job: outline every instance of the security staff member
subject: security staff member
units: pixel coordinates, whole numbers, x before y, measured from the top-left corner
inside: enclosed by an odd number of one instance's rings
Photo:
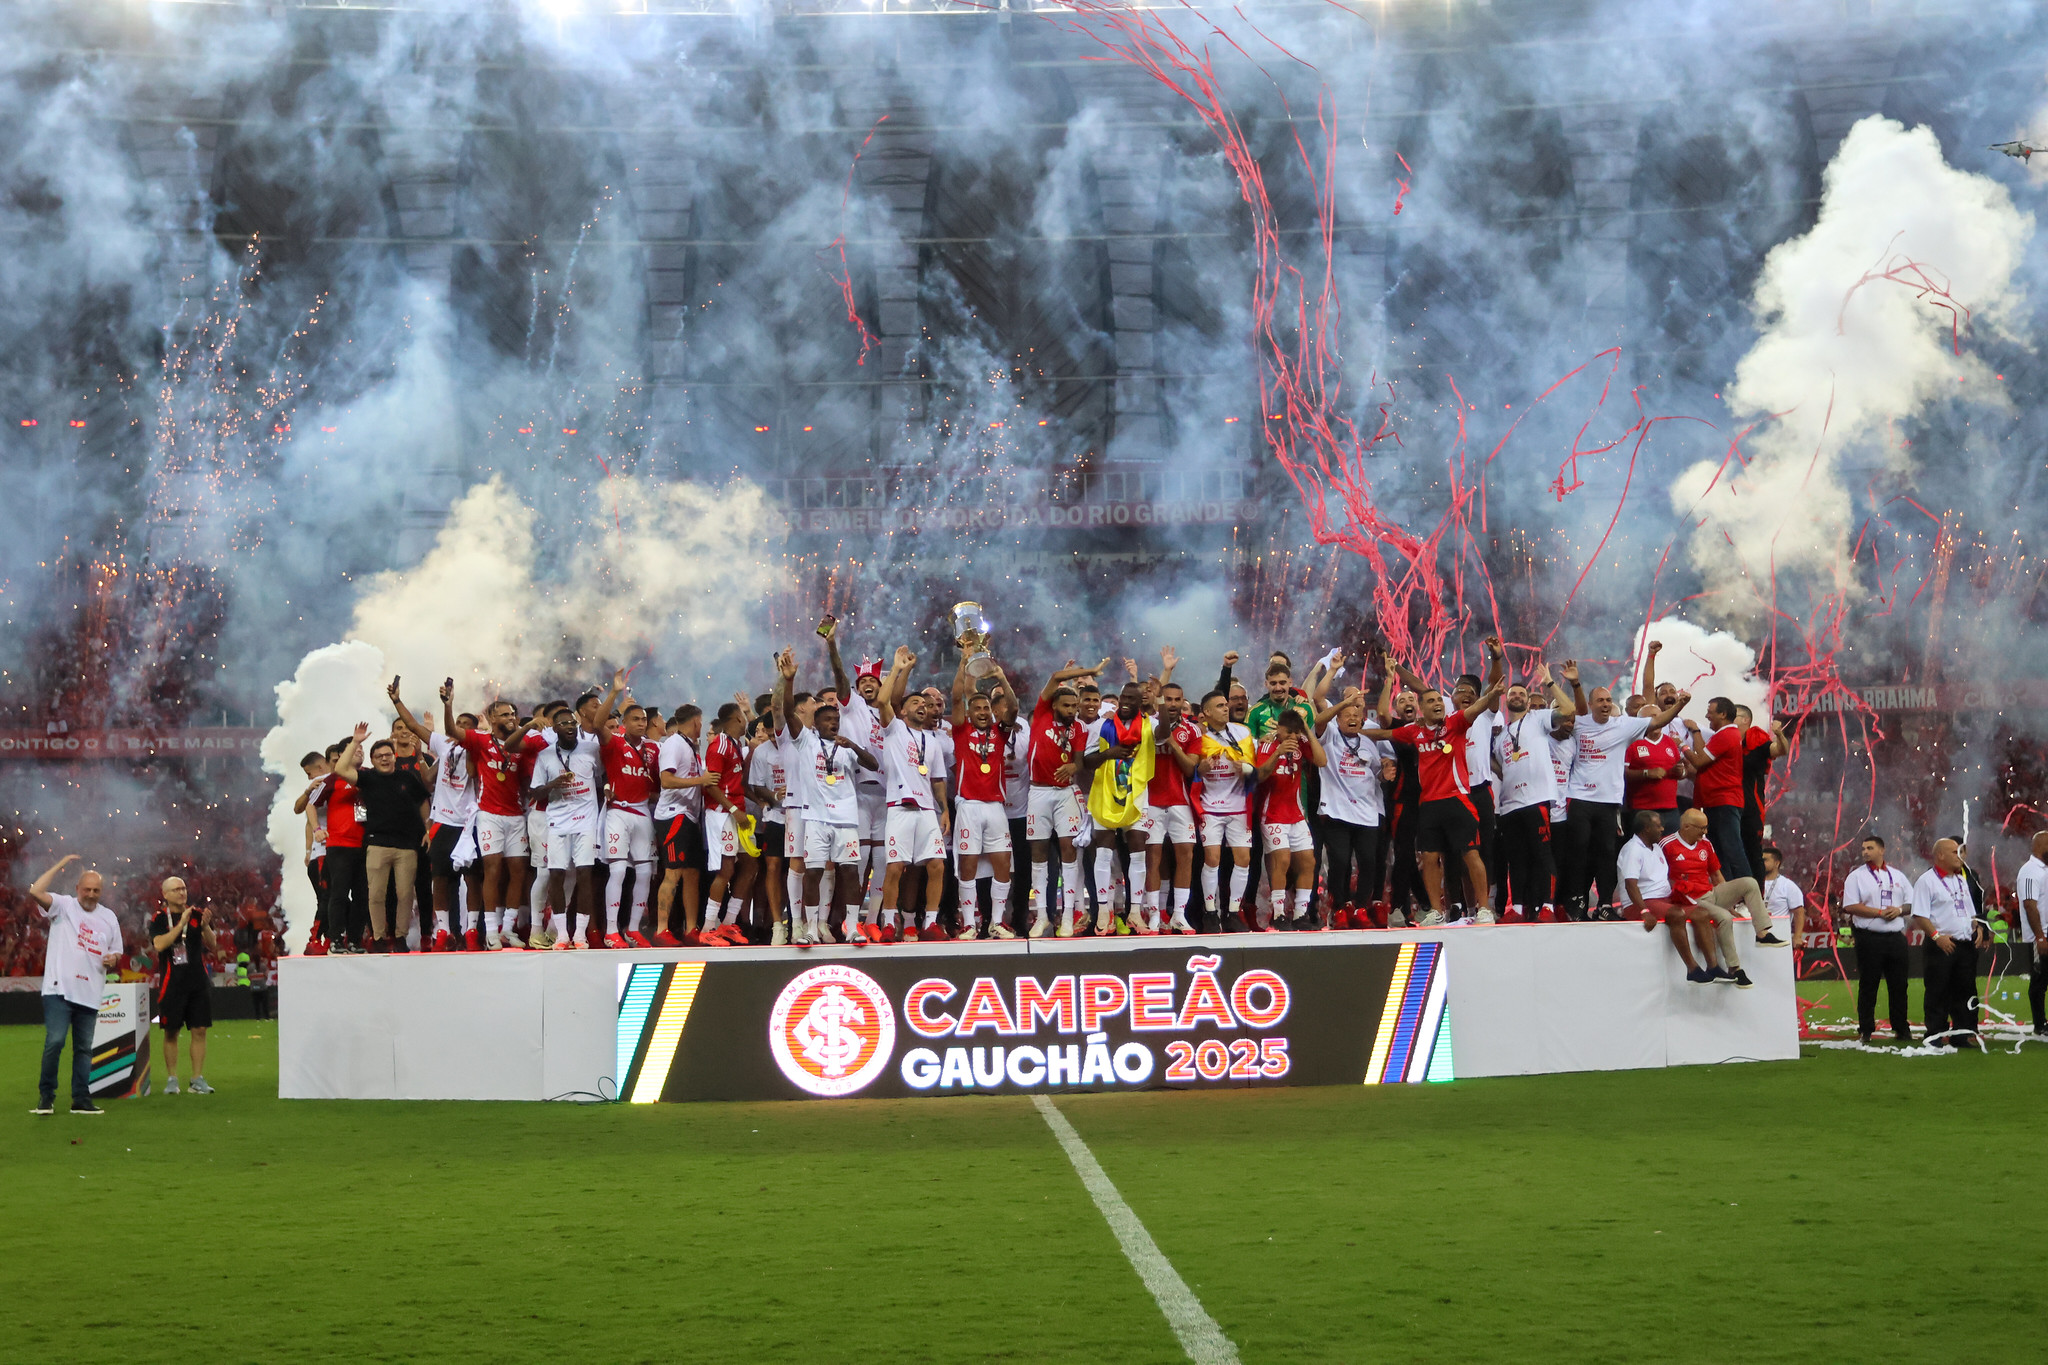
[[[1978,913],[1956,840],[1942,838],[1934,845],[1934,866],[1921,876],[1912,893],[1912,922],[1927,938],[1923,959],[1925,1032],[1930,1045],[1976,1050],[1980,1045],[1977,1035],[1977,952],[1990,944],[1989,926]]]
[[[1858,975],[1858,1038],[1864,1045],[1870,1043],[1875,1027],[1875,1009],[1880,982],[1886,987],[1893,1033],[1901,1043],[1911,1043],[1907,997],[1908,963],[1905,935],[1913,891],[1903,874],[1887,866],[1884,839],[1872,834],[1861,841],[1864,865],[1851,872],[1842,885],[1842,909],[1853,927]]]
[[[206,958],[216,950],[216,938],[205,909],[189,906],[186,883],[176,876],[165,879],[161,889],[164,906],[151,917],[149,928],[158,964],[151,1011],[163,1032],[167,1078],[164,1094],[180,1093],[177,1072],[178,1033],[190,1029],[191,1093],[213,1094],[203,1075],[207,1033],[213,1021]]]

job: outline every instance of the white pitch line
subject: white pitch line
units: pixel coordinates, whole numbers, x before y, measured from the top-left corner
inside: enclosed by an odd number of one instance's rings
[[[1074,1127],[1045,1095],[1033,1095],[1034,1104],[1047,1122],[1132,1265],[1155,1300],[1190,1360],[1199,1365],[1240,1365],[1236,1348],[1162,1253],[1138,1217],[1127,1204]]]

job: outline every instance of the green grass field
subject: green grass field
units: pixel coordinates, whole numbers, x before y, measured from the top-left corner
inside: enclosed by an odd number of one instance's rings
[[[220,1093],[111,1102],[103,1119],[29,1116],[40,1029],[0,1028],[0,1073],[18,1078],[0,1160],[11,1239],[0,1318],[5,1360],[1105,1361],[1172,1362],[1186,1357],[1045,1123],[1027,1099],[971,1099],[662,1107],[277,1101],[273,1026],[224,1022],[207,1068]],[[1066,1097],[1058,1103],[1244,1361],[1993,1361],[2042,1359],[2048,1281],[2027,1237],[2048,1086],[2048,1049],[1922,1060],[1810,1049],[1800,1062],[1393,1087]]]

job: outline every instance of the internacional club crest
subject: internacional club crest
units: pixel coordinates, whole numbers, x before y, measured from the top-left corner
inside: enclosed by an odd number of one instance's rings
[[[879,984],[864,973],[849,966],[830,964],[806,970],[790,980],[778,995],[769,1017],[769,1044],[777,1064],[790,1081],[807,1092],[824,1097],[848,1096],[866,1087],[887,1067],[893,1053],[896,1029],[892,1004]]]

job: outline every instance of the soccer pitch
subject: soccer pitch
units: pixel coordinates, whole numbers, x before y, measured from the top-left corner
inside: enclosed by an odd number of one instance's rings
[[[277,1101],[275,1025],[227,1021],[215,1029],[208,1073],[220,1093],[109,1101],[104,1118],[30,1117],[40,1029],[0,1028],[0,1068],[20,1083],[1,1162],[15,1239],[0,1310],[8,1360],[1184,1361],[1188,1357],[1031,1099],[605,1106]],[[2026,1237],[2048,1080],[2048,1048],[1913,1060],[1809,1048],[1800,1062],[1390,1086],[1059,1097],[1060,1109],[1242,1361],[1988,1361],[2038,1358],[2048,1290]]]

